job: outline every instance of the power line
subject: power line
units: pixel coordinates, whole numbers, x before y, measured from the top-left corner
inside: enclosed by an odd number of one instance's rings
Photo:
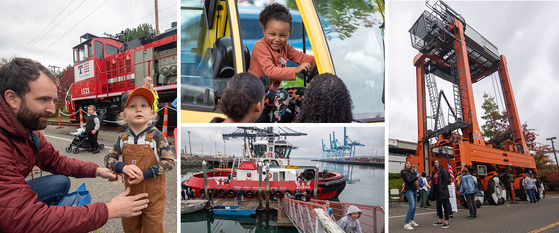
[[[151,17],[155,14],[153,12],[152,14],[146,15],[142,17],[135,19],[132,20],[132,22],[136,22],[146,18]],[[129,23],[126,23],[126,24],[118,26],[105,31],[109,32],[126,27]],[[166,15],[162,17],[159,18],[161,19],[166,19],[171,17],[172,16],[176,16],[176,11],[174,11],[170,14]],[[161,10],[162,11],[164,11],[171,8],[176,9],[176,5],[174,6],[170,6]]]
[[[106,0],[96,8],[85,17],[81,20],[75,25],[67,31],[61,36],[57,39],[50,45],[46,48],[41,51],[37,56],[39,56],[45,51],[61,39],[67,34],[80,24],[92,14],[96,11],[109,0]]]
[[[18,54],[18,56],[25,52],[26,51],[30,48],[34,46],[36,43],[40,41],[47,35],[62,22],[70,15],[79,7],[85,2],[85,0],[83,1],[71,11],[70,12],[70,13],[63,18],[39,39],[35,41],[36,38],[50,26],[56,19],[59,16],[71,5],[71,3],[75,1],[76,0],[72,0],[54,19],[45,27],[44,27],[42,31],[36,35],[34,39],[23,49]]]

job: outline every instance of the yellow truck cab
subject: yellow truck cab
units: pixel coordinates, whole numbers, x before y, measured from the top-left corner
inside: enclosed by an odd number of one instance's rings
[[[293,17],[293,31],[288,43],[303,52],[314,56],[318,74],[327,73],[336,74],[346,85],[352,98],[354,120],[360,122],[384,122],[384,47],[382,31],[384,20],[380,12],[385,6],[365,0],[343,1],[339,2],[331,1],[291,0],[285,3]],[[251,51],[255,40],[262,38],[262,29],[257,22],[258,14],[267,4],[254,5],[246,1],[240,4],[234,0],[207,0],[202,3],[198,1],[182,1],[181,10],[181,123],[208,123],[215,117],[226,117],[217,109],[217,104],[229,80],[234,74],[246,72],[250,66]],[[282,82],[282,87],[291,86],[306,86],[306,78],[301,76],[298,82]]]

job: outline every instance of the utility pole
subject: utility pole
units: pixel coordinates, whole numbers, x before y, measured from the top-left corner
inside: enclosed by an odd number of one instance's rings
[[[550,140],[552,144],[552,147],[555,158],[557,164],[557,168],[559,171],[559,160],[558,162],[556,152],[554,146],[554,141],[552,141],[558,138],[554,137],[556,136],[550,138],[546,138],[546,140]]]
[[[154,0],[155,8],[155,20],[156,34],[159,34],[159,26],[158,11],[158,0]]]
[[[190,136],[191,132],[189,131],[188,130],[189,141],[190,153],[190,157],[194,157],[193,156],[191,145],[191,141]]]

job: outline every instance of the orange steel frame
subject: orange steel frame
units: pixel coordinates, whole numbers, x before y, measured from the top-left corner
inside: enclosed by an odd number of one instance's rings
[[[479,76],[472,78],[470,72],[463,23],[456,19],[448,27],[456,38],[453,43],[456,51],[462,109],[464,121],[471,123],[469,127],[462,129],[462,135],[455,134],[449,135],[440,134],[436,144],[430,145],[427,135],[427,117],[426,113],[427,107],[425,85],[425,65],[428,59],[445,67],[451,67],[436,55],[430,55],[419,53],[414,59],[414,64],[416,68],[418,124],[418,143],[415,155],[409,155],[408,159],[414,164],[418,165],[419,169],[428,172],[432,169],[433,160],[439,159],[443,166],[447,167],[447,159],[434,156],[432,148],[443,146],[453,147],[454,159],[450,158],[450,163],[455,173],[464,166],[471,167],[475,165],[486,165],[488,169],[487,177],[480,177],[486,190],[488,180],[501,172],[511,172],[514,176],[514,189],[520,189],[522,173],[514,171],[521,170],[525,173],[529,170],[536,172],[535,160],[530,154],[526,145],[519,118],[507,68],[506,58],[501,54],[498,66],[494,66],[483,73],[483,77]],[[476,114],[473,93],[472,84],[480,79],[497,71],[498,71],[506,107],[512,130],[513,140],[506,140],[504,150],[494,148],[485,142],[481,133]],[[519,144],[523,147],[522,151],[517,150],[515,144]]]

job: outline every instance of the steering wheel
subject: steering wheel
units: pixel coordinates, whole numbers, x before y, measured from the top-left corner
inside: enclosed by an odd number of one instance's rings
[[[306,79],[304,83],[305,88],[306,87],[308,82],[309,84],[311,80],[318,74],[317,65],[314,65],[311,69],[307,71],[303,71],[302,73],[305,77]]]

